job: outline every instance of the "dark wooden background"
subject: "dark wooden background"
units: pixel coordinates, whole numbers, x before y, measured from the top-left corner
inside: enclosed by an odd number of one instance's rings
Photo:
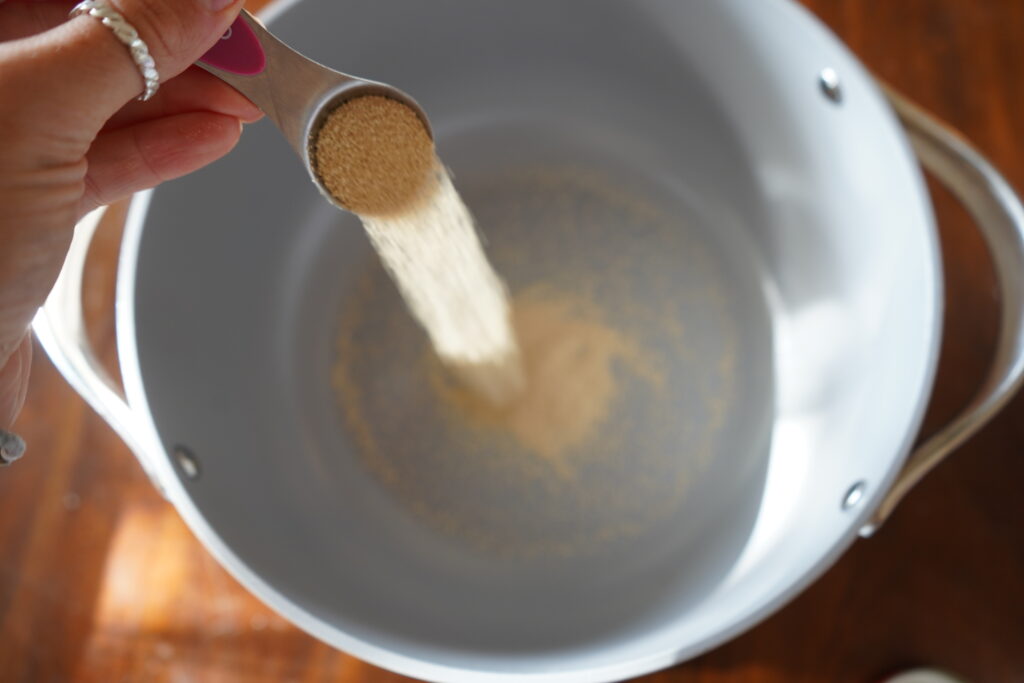
[[[170,507],[151,488],[127,449],[67,386],[38,349],[28,404],[16,427],[31,445],[25,460],[0,473],[0,681],[158,681],[218,683],[407,681],[330,649],[276,617],[238,586],[199,546]],[[859,542],[823,578],[787,607],[743,636],[694,661],[639,680],[649,682],[731,682],[872,681],[902,666],[929,664],[955,671],[971,681],[1024,682],[1024,399],[1020,398],[915,491],[876,538]],[[1024,190],[1024,0],[804,0],[878,74],[967,135],[1016,185]],[[967,216],[946,194],[933,186],[944,246],[948,307],[941,368],[925,432],[940,424],[971,396],[990,358],[998,322],[998,299],[987,251]],[[115,214],[99,235],[90,269],[85,303],[95,326],[95,341],[113,366],[112,290],[119,233]]]

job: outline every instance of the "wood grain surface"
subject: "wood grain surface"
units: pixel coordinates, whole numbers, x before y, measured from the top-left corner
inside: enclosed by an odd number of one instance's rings
[[[215,683],[400,681],[404,678],[375,668],[323,645],[267,610],[220,569],[146,480],[128,450],[70,389],[38,348],[28,403],[16,427],[31,445],[25,459],[0,474],[0,682],[159,681]],[[820,580],[788,606],[746,634],[696,660],[639,680],[653,682],[734,682],[871,681],[906,666],[927,664],[955,671],[970,681],[1024,682],[1024,399],[1018,397],[997,419],[917,488],[877,536],[857,544]],[[966,134],[1018,188],[1024,188],[1024,3],[1020,0],[806,0],[806,4],[833,28],[876,73]],[[932,185],[943,240],[948,304],[941,366],[924,433],[943,423],[971,396],[991,356],[998,323],[998,298],[987,250],[967,216],[946,193]],[[114,369],[112,294],[121,210],[100,231],[90,263],[85,303],[94,327],[94,341]]]

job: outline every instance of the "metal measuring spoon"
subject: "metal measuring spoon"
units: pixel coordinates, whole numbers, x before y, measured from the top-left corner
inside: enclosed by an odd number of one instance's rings
[[[419,116],[428,134],[432,135],[426,115],[415,101],[405,93],[389,85],[359,78],[330,69],[298,53],[269,32],[257,18],[244,9],[219,41],[196,64],[229,84],[248,98],[273,121],[302,160],[314,182],[324,196],[337,206],[345,208],[325,187],[314,170],[311,149],[324,118],[347,100],[366,95],[384,96],[407,105]]]

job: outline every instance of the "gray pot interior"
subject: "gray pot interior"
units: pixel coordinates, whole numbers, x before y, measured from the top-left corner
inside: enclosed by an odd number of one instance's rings
[[[894,471],[916,426],[934,358],[938,279],[931,225],[921,181],[891,116],[858,64],[801,10],[780,2],[679,3],[551,0],[542,4],[409,0],[338,2],[307,0],[280,14],[270,28],[299,50],[332,67],[396,85],[417,98],[431,118],[439,150],[476,218],[495,265],[514,293],[541,281],[585,290],[663,360],[664,394],[613,405],[618,441],[599,447],[616,456],[583,467],[576,481],[451,444],[418,363],[427,341],[407,316],[355,220],[323,202],[282,137],[266,121],[248,128],[234,153],[203,172],[164,186],[154,194],[139,245],[132,298],[139,371],[159,438],[168,450],[185,445],[201,463],[202,474],[176,503],[194,507],[232,555],[220,559],[258,574],[303,626],[338,645],[412,674],[413,660],[453,670],[520,673],[601,671],[622,664],[685,656],[713,644],[776,604],[838,553]],[[341,315],[361,287],[365,292],[350,361],[369,431],[394,468],[390,480],[369,463],[332,385]],[[842,74],[845,100],[838,106],[819,92],[816,73],[828,65]],[[843,511],[841,494],[859,480],[868,486],[863,509]],[[629,521],[629,533],[603,533],[618,520]]]

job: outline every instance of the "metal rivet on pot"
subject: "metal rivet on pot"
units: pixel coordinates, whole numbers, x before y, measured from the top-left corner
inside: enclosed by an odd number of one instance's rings
[[[822,91],[832,102],[837,103],[842,102],[842,90],[838,74],[833,68],[827,67],[820,72],[819,77],[819,84]]]
[[[842,501],[842,510],[849,510],[858,505],[864,499],[866,488],[866,483],[862,480],[852,485],[845,494]]]
[[[176,462],[183,475],[188,479],[194,481],[198,479],[200,475],[200,469],[198,461],[192,453],[187,449],[181,446],[177,446],[174,450],[173,455]]]

